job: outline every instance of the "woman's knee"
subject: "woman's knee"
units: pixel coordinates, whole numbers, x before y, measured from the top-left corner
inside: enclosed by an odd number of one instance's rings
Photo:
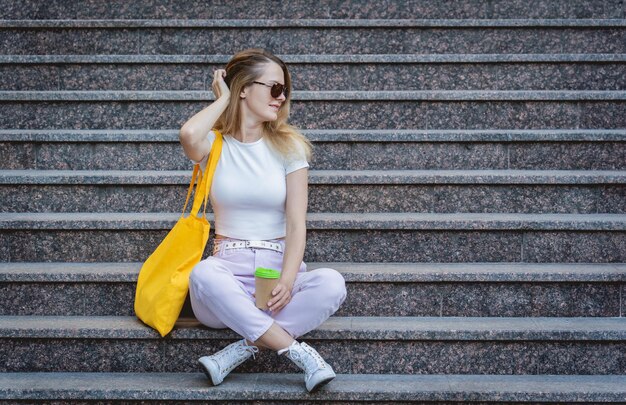
[[[321,280],[320,284],[323,286],[322,290],[328,299],[337,299],[342,303],[345,299],[347,294],[345,280],[341,273],[331,268],[321,268],[314,271],[319,272],[317,275]]]
[[[192,287],[198,289],[203,293],[211,296],[219,294],[224,288],[229,279],[232,279],[233,275],[220,265],[211,257],[200,262],[193,268],[189,278],[189,282]]]

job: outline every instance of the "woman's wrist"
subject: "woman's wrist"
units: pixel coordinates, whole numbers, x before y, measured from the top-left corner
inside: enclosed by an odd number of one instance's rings
[[[281,283],[288,287],[290,290],[292,289],[295,282],[295,278],[287,275],[286,274],[283,278],[282,274],[281,277],[279,279],[279,283]]]

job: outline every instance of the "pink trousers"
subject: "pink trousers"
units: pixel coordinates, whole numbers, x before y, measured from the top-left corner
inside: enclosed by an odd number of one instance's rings
[[[254,270],[258,267],[265,267],[282,271],[283,254],[272,250],[247,248],[223,250],[219,240],[215,240],[214,255],[198,263],[191,272],[189,287],[191,304],[195,316],[203,324],[212,328],[230,328],[249,341],[253,342],[259,339],[271,326],[275,322],[294,338],[301,336],[314,329],[335,313],[346,297],[345,281],[342,275],[334,269],[324,268],[308,271],[305,262],[301,263],[292,291],[291,301],[277,313],[256,308],[253,294],[255,290]],[[282,245],[284,250],[284,241],[279,241]]]

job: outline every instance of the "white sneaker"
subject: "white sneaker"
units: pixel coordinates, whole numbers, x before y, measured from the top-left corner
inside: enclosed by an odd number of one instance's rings
[[[210,356],[202,356],[199,360],[204,369],[205,374],[209,377],[214,385],[219,385],[230,372],[239,365],[259,351],[258,347],[247,345],[245,339],[243,339],[225,347],[225,348]]]
[[[305,343],[299,343],[295,340],[288,348],[280,350],[279,355],[286,351],[286,356],[305,372],[305,384],[308,391],[311,392],[321,387],[337,377],[332,368],[319,354],[315,349]]]

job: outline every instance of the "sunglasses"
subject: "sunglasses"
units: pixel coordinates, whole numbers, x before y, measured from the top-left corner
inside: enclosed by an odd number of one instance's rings
[[[285,94],[284,95],[286,99],[288,95],[288,91],[286,87],[282,84],[278,83],[272,84],[268,84],[256,81],[252,83],[263,85],[267,87],[270,87],[270,93],[273,98],[279,98],[281,94]]]

